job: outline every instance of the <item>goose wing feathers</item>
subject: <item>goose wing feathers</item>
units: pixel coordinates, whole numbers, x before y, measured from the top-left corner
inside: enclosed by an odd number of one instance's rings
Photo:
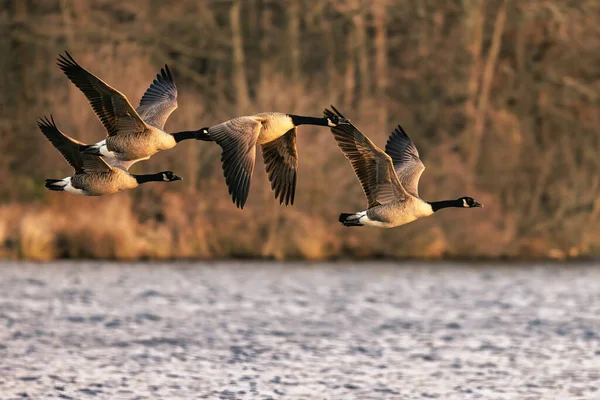
[[[79,145],[83,145],[83,143],[69,137],[60,131],[55,122],[52,116],[48,117],[43,117],[39,119],[37,123],[40,130],[43,134],[62,155],[69,165],[73,167],[77,173],[83,172],[83,157],[79,150]]]
[[[343,153],[350,162],[367,198],[369,208],[395,200],[406,200],[406,193],[399,181],[393,166],[391,157],[374,144],[359,130],[352,123],[338,125],[331,129],[335,139]],[[327,118],[336,115],[343,118],[340,112],[332,107],[335,113],[327,109],[323,112]]]
[[[76,87],[80,89],[87,98],[94,111],[108,132],[109,136],[113,136],[119,134],[141,133],[146,129],[146,125],[137,113],[124,95],[101,80],[80,66],[71,56],[67,51],[64,55],[60,55],[57,60],[57,64],[63,71]]]
[[[139,115],[145,122],[162,130],[170,114],[178,107],[177,98],[177,88],[173,77],[167,65],[165,65],[142,97],[139,106],[136,110]]]
[[[222,148],[221,160],[226,183],[233,201],[238,208],[243,208],[248,196],[251,178],[255,164],[256,152],[256,144],[261,128],[261,122],[255,118],[250,116],[238,117],[209,128],[209,134],[214,141]]]
[[[397,175],[400,182],[407,192],[419,198],[418,191],[418,185],[420,177],[425,169],[424,165],[420,159],[416,147],[409,137],[399,124],[398,127],[393,131],[386,144],[385,151],[391,158]]]
[[[83,143],[71,138],[60,131],[57,126],[52,116],[46,117],[38,119],[38,127],[43,134],[62,155],[67,162],[75,169],[76,174],[95,172],[107,172],[111,169],[104,161],[101,157],[91,155],[87,155],[80,153],[79,148]]]
[[[102,157],[93,155],[83,154],[83,167],[84,173],[88,174],[95,173],[102,173],[111,171],[112,169],[104,160]]]
[[[292,205],[294,202],[298,163],[298,156],[296,146],[296,137],[297,131],[295,126],[279,138],[271,142],[266,143],[262,145],[262,151],[267,173],[276,198],[278,198],[281,204]]]

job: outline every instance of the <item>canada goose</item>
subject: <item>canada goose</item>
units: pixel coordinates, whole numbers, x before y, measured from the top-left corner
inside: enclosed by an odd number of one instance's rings
[[[69,53],[65,52],[66,56],[60,55],[57,60],[57,64],[76,87],[80,89],[87,98],[94,111],[106,129],[108,134],[107,138],[95,144],[90,145],[80,144],[80,150],[87,154],[104,156],[109,164],[128,170],[132,164],[148,158],[159,151],[170,149],[183,140],[197,138],[200,133],[207,133],[206,129],[197,131],[184,131],[171,134],[164,132],[164,125],[169,116],[177,107],[177,89],[172,74],[166,65],[144,94],[136,110],[124,95],[101,80],[80,66]]]
[[[271,186],[281,204],[290,205],[294,202],[298,161],[296,146],[296,127],[300,125],[337,126],[345,121],[335,115],[323,118],[301,116],[274,112],[267,112],[248,116],[237,117],[217,125],[208,128],[208,133],[200,133],[199,140],[214,141],[222,148],[221,159],[225,178],[233,201],[237,207],[243,209],[247,199],[256,156],[256,144],[262,145],[263,156]]]
[[[119,191],[134,188],[143,183],[153,181],[161,181],[170,182],[183,179],[169,171],[165,171],[154,174],[140,175],[133,175],[119,168],[110,166],[99,156],[83,154],[78,150],[81,143],[63,134],[57,127],[51,115],[49,120],[47,117],[38,120],[38,127],[45,136],[61,153],[65,159],[75,170],[74,175],[63,179],[46,179],[45,185],[48,189],[56,191],[66,191],[74,194],[90,196],[97,196],[115,193]]]
[[[367,225],[388,228],[399,226],[430,215],[443,208],[451,207],[468,208],[484,206],[470,197],[462,197],[458,199],[430,202],[422,200],[418,194],[418,181],[425,167],[421,161],[415,145],[400,126],[392,133],[386,144],[385,152],[372,143],[364,134],[350,123],[331,128],[333,135],[343,153],[350,162],[368,200],[368,209],[360,212],[340,215],[339,220],[344,226],[360,226]],[[332,106],[335,113],[326,109],[324,115],[331,118],[335,114],[342,118],[341,113]]]

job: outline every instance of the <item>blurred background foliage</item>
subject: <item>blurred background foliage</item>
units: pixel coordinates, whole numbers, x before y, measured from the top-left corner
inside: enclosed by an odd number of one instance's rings
[[[600,2],[594,0],[284,0],[182,0],[171,2],[152,0],[0,0],[0,154],[0,257],[44,260],[65,257],[137,259],[257,257],[323,259],[341,257],[441,258],[508,257],[573,257],[600,254],[599,141],[600,107]],[[212,143],[188,141],[131,169],[138,173],[171,169],[186,179],[178,184],[149,184],[133,191],[100,198],[84,198],[46,191],[42,184],[45,177],[62,178],[72,171],[36,128],[36,118],[51,113],[64,132],[86,142],[100,141],[105,133],[84,97],[55,66],[55,57],[66,48],[80,64],[125,94],[135,106],[160,68],[167,62],[176,77],[180,104],[166,125],[169,132],[207,127],[238,115],[272,111],[319,116],[329,103],[337,106],[380,147],[399,122],[412,137],[427,168],[422,177],[420,194],[426,199],[443,199],[469,195],[485,204],[485,209],[447,211],[393,230],[343,228],[337,222],[338,213],[362,210],[366,202],[354,174],[326,128],[302,127],[298,132],[299,174],[295,207],[281,207],[274,199],[259,155],[247,207],[242,212],[232,205],[222,176],[219,147]]]

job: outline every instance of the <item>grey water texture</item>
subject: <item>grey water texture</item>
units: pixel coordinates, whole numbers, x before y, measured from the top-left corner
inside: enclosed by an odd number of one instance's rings
[[[439,263],[273,263],[253,262],[183,263],[133,263],[61,262],[44,264],[0,262],[0,399],[432,399],[455,400],[482,399],[600,399],[600,267],[594,264],[526,265]]]

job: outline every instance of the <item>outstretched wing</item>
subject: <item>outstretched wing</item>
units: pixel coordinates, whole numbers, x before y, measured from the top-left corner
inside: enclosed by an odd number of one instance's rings
[[[43,117],[39,119],[37,123],[40,130],[44,135],[61,154],[67,162],[75,169],[76,173],[83,173],[83,157],[79,150],[79,145],[85,144],[67,136],[58,129],[52,115],[49,117]]]
[[[109,135],[112,136],[119,134],[140,133],[146,129],[146,124],[140,117],[124,95],[101,80],[80,66],[71,56],[67,51],[65,56],[61,54],[57,60],[57,64],[72,82],[76,86],[80,89],[87,98],[94,111],[106,129]]]
[[[400,183],[393,167],[392,160],[387,154],[375,145],[359,130],[353,124],[349,123],[330,128],[334,137],[343,153],[350,162],[367,198],[369,208],[395,200],[403,200],[408,195]],[[341,113],[332,107],[335,113],[327,109],[323,112],[327,118],[335,115],[344,118]]]
[[[165,65],[142,97],[139,106],[136,110],[140,117],[148,124],[163,130],[166,122],[171,113],[178,107],[177,98],[177,90],[174,79],[167,65]]]
[[[224,175],[233,201],[238,208],[243,208],[247,199],[256,156],[256,143],[260,132],[261,122],[252,117],[243,116],[235,118],[225,122],[209,128],[209,134],[214,141],[222,148],[222,153],[221,158]]]
[[[399,124],[398,127],[393,131],[386,144],[385,152],[391,157],[395,170],[402,185],[406,191],[414,196],[419,197],[418,192],[418,185],[421,174],[426,169],[420,158],[416,147],[409,137]]]
[[[94,173],[99,173],[108,172],[112,170],[112,169],[101,156],[85,154],[82,155],[83,161],[83,172],[87,174]]]
[[[281,137],[271,142],[262,145],[263,156],[268,176],[276,198],[279,198],[280,204],[293,205],[294,201],[297,175],[298,162],[298,158],[296,146],[296,127],[293,127]]]

